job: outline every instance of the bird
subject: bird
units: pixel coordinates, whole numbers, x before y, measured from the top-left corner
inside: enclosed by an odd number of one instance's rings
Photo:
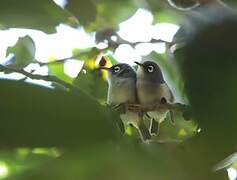
[[[154,61],[144,61],[143,63],[135,62],[138,66],[136,73],[137,75],[137,79],[136,84],[138,100],[139,104],[144,105],[153,105],[157,104],[166,103],[166,102],[170,103],[174,102],[174,97],[172,92],[167,84],[164,79],[161,69],[158,64]],[[164,121],[167,116],[168,112],[170,112],[172,122],[174,120],[173,117],[173,112],[166,110],[162,111],[160,111],[148,112],[146,113],[149,118],[151,119],[150,128],[149,128],[151,135],[155,135],[154,136],[158,135],[159,129],[159,124]]]
[[[121,105],[132,104],[137,103],[136,82],[136,71],[129,65],[125,63],[119,63],[109,68],[105,67],[100,67],[103,69],[108,71],[107,76],[108,85],[107,102],[108,105],[116,106]],[[129,111],[125,112],[121,112],[120,117],[124,124],[131,124],[137,128],[138,129],[142,139],[144,141],[151,139],[151,136],[149,130],[146,126],[140,114],[135,112]]]

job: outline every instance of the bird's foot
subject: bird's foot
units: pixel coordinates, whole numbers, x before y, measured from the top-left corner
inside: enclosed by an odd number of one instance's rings
[[[157,136],[159,132],[159,122],[155,121],[154,119],[151,120],[150,129],[150,134],[153,136]]]
[[[111,106],[112,110],[114,110],[122,114],[126,113],[126,108],[127,110],[126,106],[127,107],[126,103],[119,103],[121,104],[113,105]]]
[[[171,123],[174,125],[175,124],[175,120],[174,113],[171,109],[171,111],[169,111],[169,115]]]
[[[139,104],[127,104],[127,110],[135,112],[139,112],[143,111],[143,106]]]
[[[142,120],[140,120],[138,124],[138,128],[141,138],[143,142],[149,142],[147,141],[151,140],[151,135],[148,129]]]
[[[164,97],[162,97],[160,101],[160,104],[166,104],[167,102],[166,98]]]

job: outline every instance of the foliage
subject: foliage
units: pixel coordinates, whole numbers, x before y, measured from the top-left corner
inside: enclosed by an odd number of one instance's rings
[[[62,23],[75,27],[82,26],[89,32],[95,31],[97,43],[107,42],[107,47],[101,49],[96,47],[85,49],[72,49],[72,57],[59,60],[51,58],[45,63],[40,62],[35,59],[36,46],[34,42],[30,36],[21,37],[14,46],[8,48],[6,54],[15,54],[9,61],[0,65],[0,71],[6,73],[17,72],[29,76],[18,81],[0,79],[0,117],[1,121],[0,134],[0,170],[2,161],[7,165],[8,169],[6,179],[136,179],[174,179],[195,180],[228,179],[225,169],[215,172],[211,168],[236,150],[237,127],[236,120],[236,71],[236,31],[237,17],[234,11],[220,5],[198,7],[185,13],[172,8],[166,1],[147,0],[143,1],[121,0],[114,1],[106,0],[68,0],[64,8],[49,0],[34,1],[28,0],[1,0],[0,5],[0,22],[1,28],[31,28],[41,30],[47,33],[55,32],[56,26]],[[97,69],[102,65],[108,67],[118,62],[111,54],[122,44],[128,44],[134,47],[141,42],[132,43],[120,38],[117,32],[118,24],[126,19],[136,12],[137,8],[145,8],[152,12],[155,23],[165,22],[180,23],[182,27],[176,35],[172,43],[166,42],[167,51],[164,55],[153,52],[142,58],[157,60],[180,100],[191,105],[192,121],[185,121],[181,113],[175,113],[175,126],[168,121],[161,124],[160,134],[149,143],[141,143],[138,132],[132,127],[126,127],[126,134],[122,136],[119,114],[105,105],[107,92],[106,73]],[[71,59],[77,60],[84,63],[82,69],[75,78],[69,77],[64,71],[64,63]],[[49,67],[49,75],[38,75],[23,69],[30,64]],[[33,77],[52,82],[52,87],[48,88],[24,82],[25,79]],[[185,6],[197,2],[191,1],[177,1],[180,3],[185,2]],[[159,43],[164,41],[153,40],[149,43]],[[117,36],[117,41],[110,40],[112,36]],[[171,52],[172,46],[179,47],[175,51]]]
[[[13,47],[9,47],[7,50],[7,55],[12,54],[13,54],[16,56],[12,59],[14,59],[14,62],[10,62],[8,66],[20,69],[25,67],[31,63],[34,59],[35,53],[35,46],[33,40],[28,36],[26,36],[22,38],[19,38],[18,42]]]
[[[54,1],[48,0],[35,1],[27,0],[22,1],[10,0],[3,0],[2,2],[1,0],[0,13],[0,21],[2,26],[7,28],[8,27],[13,27],[30,28],[44,30],[48,32],[50,32],[54,31],[55,26],[62,22],[67,22],[69,17],[68,12],[64,11],[53,2]]]

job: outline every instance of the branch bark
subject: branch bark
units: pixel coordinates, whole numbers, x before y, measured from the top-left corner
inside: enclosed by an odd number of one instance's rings
[[[167,110],[173,112],[177,112],[181,113],[184,119],[188,121],[189,120],[192,118],[192,114],[190,106],[188,105],[183,104],[179,103],[170,103],[166,102],[168,103],[157,104],[149,105],[143,106],[145,105],[135,104],[129,104],[125,105],[125,112],[128,111],[137,112],[135,113],[143,112],[143,113],[155,111],[158,112],[166,111]]]
[[[19,73],[31,79],[40,80],[48,81],[50,82],[54,82],[59,84],[65,87],[65,88],[69,88],[70,89],[75,88],[75,86],[60,79],[55,76],[49,75],[47,75],[43,76],[45,75],[33,74],[28,72],[23,69],[18,69],[5,66],[1,65],[0,66],[0,72],[6,72],[15,73],[13,72]]]
[[[187,109],[188,111],[189,106],[184,104],[178,103],[170,104],[172,103],[166,103],[162,104],[158,104],[150,105],[143,106],[145,105],[135,104],[131,104],[127,105],[127,110],[135,112],[143,112],[160,111],[169,110],[177,112],[182,112],[182,113],[186,111]]]

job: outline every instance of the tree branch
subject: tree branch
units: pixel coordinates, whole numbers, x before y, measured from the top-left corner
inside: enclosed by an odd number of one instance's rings
[[[163,104],[159,104],[149,105],[143,106],[145,105],[135,104],[131,104],[127,105],[127,110],[135,112],[142,112],[140,111],[144,112],[157,111],[172,110],[170,111],[182,112],[186,111],[189,107],[190,106],[179,103],[175,103],[173,104],[169,103],[165,103]]]
[[[171,103],[165,102],[167,103],[158,104],[148,105],[132,104],[126,104],[125,107],[125,112],[128,111],[137,112],[135,113],[144,112],[149,112],[156,111],[161,112],[167,110],[174,112],[178,112],[182,113],[183,116],[185,120],[190,120],[192,115],[188,113],[190,113],[190,106],[184,104],[178,103]]]
[[[81,54],[77,54],[77,55],[72,56],[60,59],[56,59],[53,61],[45,62],[41,62],[37,60],[35,60],[35,63],[39,64],[40,66],[49,65],[63,63],[68,60],[71,59],[77,58],[81,56]]]
[[[22,69],[18,69],[5,66],[1,65],[0,66],[0,72],[3,72],[14,73],[14,72],[22,74],[27,77],[31,79],[40,80],[48,81],[50,82],[54,82],[59,84],[65,87],[65,88],[69,88],[70,89],[75,88],[75,86],[60,79],[55,76],[49,75],[47,75],[43,76],[45,75],[33,74],[28,72]]]
[[[139,44],[144,43],[165,43],[170,45],[172,43],[159,39],[152,39],[148,42],[137,42],[133,43],[123,39],[119,37],[120,36],[116,34],[118,40],[119,41],[115,42],[111,40],[108,43],[109,47],[108,47],[104,49],[99,49],[95,47],[91,49],[91,51],[86,52],[82,52],[72,56],[60,59],[56,59],[53,61],[45,62],[41,62],[36,59],[35,59],[34,63],[36,63],[40,65],[41,66],[56,64],[63,63],[68,60],[77,58],[88,55],[89,54],[93,51],[98,54],[102,51],[105,51],[111,48],[117,48],[119,45],[124,44],[128,44],[134,47]]]
[[[147,42],[143,42],[139,41],[140,42],[133,42],[135,43],[131,42],[130,42],[121,38],[118,36],[117,35],[118,40],[117,45],[119,46],[121,44],[128,44],[132,46],[133,47],[134,47],[139,44],[144,43],[163,43],[170,44],[171,42],[166,41],[159,39],[151,39],[151,40]]]

